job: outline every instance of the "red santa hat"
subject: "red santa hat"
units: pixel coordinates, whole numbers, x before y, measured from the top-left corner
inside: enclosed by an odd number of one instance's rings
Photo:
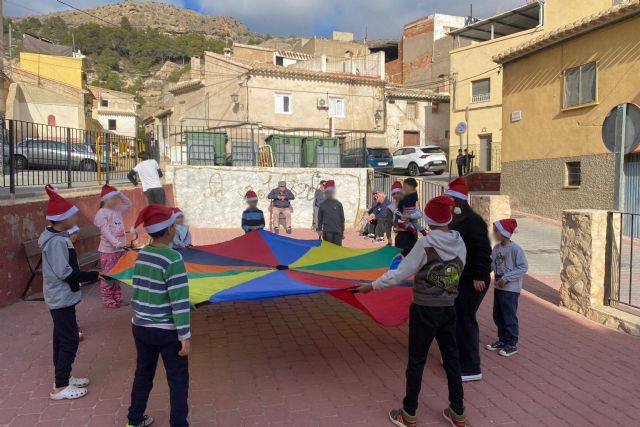
[[[258,201],[258,197],[256,193],[254,191],[250,190],[246,192],[245,197],[245,201],[248,202],[256,202]]]
[[[443,193],[453,197],[459,199],[467,201],[469,197],[468,193],[469,193],[468,187],[465,178],[457,178],[449,184],[448,189]]]
[[[424,211],[425,215],[425,222],[431,226],[445,226],[452,222],[455,204],[454,200],[450,196],[444,195],[432,199],[427,204]]]
[[[335,192],[335,184],[334,180],[329,180],[325,182],[324,187],[324,192]]]
[[[509,218],[496,221],[493,224],[500,234],[507,238],[511,238],[511,237],[515,232],[518,225],[516,219]]]
[[[392,184],[391,189],[391,194],[402,193],[403,189],[402,188],[402,183],[398,181],[396,181]]]
[[[152,204],[144,208],[139,214],[135,223],[136,228],[142,225],[148,233],[157,233],[169,227],[175,223],[176,216],[174,213],[173,209],[162,205]]]
[[[63,221],[78,213],[78,208],[59,195],[51,185],[47,183],[45,189],[49,197],[49,200],[46,211],[46,219],[50,221]]]
[[[119,195],[120,193],[116,188],[106,184],[102,186],[101,197],[101,202],[104,202],[110,199]]]
[[[175,207],[177,208],[173,208],[172,210],[175,217],[176,218],[180,217],[180,216],[184,217],[184,215],[183,211],[179,208]]]

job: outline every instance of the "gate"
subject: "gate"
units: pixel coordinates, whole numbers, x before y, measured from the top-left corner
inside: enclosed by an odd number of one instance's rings
[[[633,214],[640,214],[640,154],[634,154],[625,156],[624,166],[625,182],[624,205],[624,211]],[[624,222],[623,227],[625,235],[640,239],[640,215],[627,215],[623,218]]]

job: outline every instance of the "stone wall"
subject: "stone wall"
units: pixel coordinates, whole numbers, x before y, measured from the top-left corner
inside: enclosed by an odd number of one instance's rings
[[[241,215],[246,206],[243,198],[247,190],[254,190],[259,196],[259,207],[264,211],[267,222],[269,203],[267,196],[268,192],[276,187],[279,180],[284,180],[296,196],[293,206],[293,227],[302,228],[311,228],[313,211],[313,199],[315,190],[322,179],[335,179],[337,190],[336,196],[344,206],[347,228],[354,227],[358,211],[364,209],[367,203],[367,169],[361,169],[262,168],[244,167],[168,166],[165,173],[167,181],[173,183],[176,203],[184,212],[189,223],[194,227],[229,228],[240,227]]]
[[[499,195],[479,195],[471,194],[470,200],[470,204],[475,211],[484,219],[488,226],[489,233],[491,234],[492,225],[495,221],[511,217],[511,210],[509,196]]]
[[[508,162],[502,163],[501,193],[509,196],[511,200],[511,205],[513,209],[549,218],[560,219],[563,210],[574,209],[612,209],[614,201],[614,181],[615,159],[613,154],[602,154],[598,155]],[[581,161],[581,186],[577,188],[568,188],[565,184],[565,163],[571,161]]]

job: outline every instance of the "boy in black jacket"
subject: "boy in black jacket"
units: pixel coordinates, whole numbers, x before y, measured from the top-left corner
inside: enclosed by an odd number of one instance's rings
[[[460,354],[460,361],[463,381],[477,381],[482,379],[479,348],[479,330],[476,314],[488,289],[490,282],[492,248],[489,242],[487,224],[468,204],[468,188],[466,182],[462,177],[451,182],[445,193],[453,197],[461,213],[455,216],[452,228],[460,233],[467,249],[467,258],[465,267],[460,278],[459,293],[455,303],[457,318],[457,341]]]

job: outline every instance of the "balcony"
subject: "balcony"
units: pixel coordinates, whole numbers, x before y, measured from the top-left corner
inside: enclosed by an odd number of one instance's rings
[[[486,102],[490,101],[490,93],[483,93],[479,94],[473,95],[471,97],[471,103],[475,103]]]

